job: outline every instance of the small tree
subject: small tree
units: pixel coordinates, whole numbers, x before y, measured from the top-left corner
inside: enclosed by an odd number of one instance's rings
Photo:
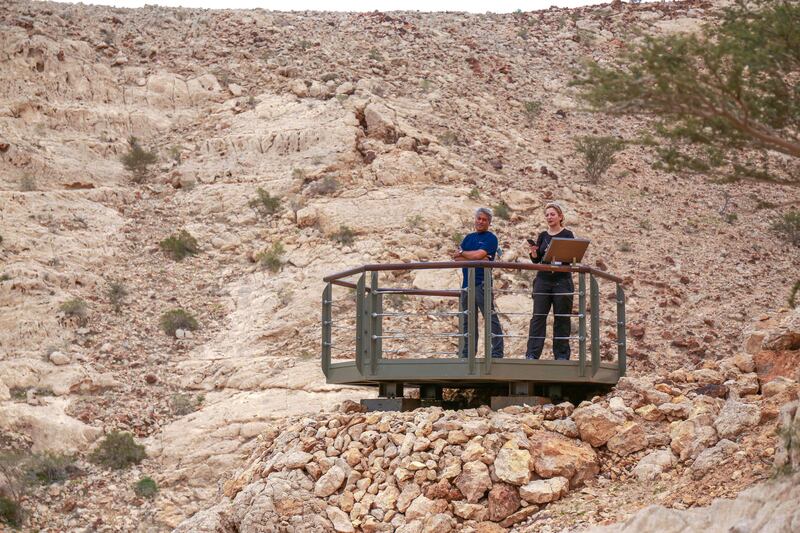
[[[110,281],[107,291],[108,298],[113,306],[116,313],[120,312],[121,308],[124,303],[128,293],[127,289],[121,281]]]
[[[260,187],[256,191],[257,196],[249,201],[249,206],[259,212],[263,216],[268,216],[274,214],[279,210],[281,202],[280,197],[273,197],[266,191]]]
[[[575,147],[577,152],[582,156],[587,177],[591,183],[598,183],[602,175],[612,166],[615,161],[615,153],[621,149],[622,143],[618,140],[611,137],[599,137],[588,136],[575,139]]]
[[[142,183],[147,177],[149,173],[149,167],[157,161],[157,157],[155,152],[144,150],[140,145],[136,137],[131,136],[128,140],[129,146],[129,151],[120,158],[123,165],[132,175],[132,180],[136,183]]]
[[[612,114],[655,117],[655,130],[669,143],[656,149],[662,157],[662,165],[669,169],[702,172],[720,172],[730,176],[757,179],[771,179],[766,163],[768,151],[774,151],[796,158],[800,158],[800,92],[797,87],[800,70],[800,3],[789,0],[736,0],[733,6],[724,9],[721,21],[708,23],[701,34],[676,34],[645,38],[641,44],[635,44],[609,65],[591,62],[575,82],[583,89],[583,96],[596,110]],[[800,173],[789,169],[785,173],[788,181],[800,182]]]
[[[773,223],[772,227],[773,231],[790,243],[796,246],[800,246],[800,211],[796,210],[792,210],[783,215],[780,219]]]
[[[263,251],[256,256],[256,259],[262,267],[266,268],[272,272],[278,272],[281,268],[283,264],[282,257],[285,252],[285,249],[280,241],[277,241],[272,244],[271,248]]]

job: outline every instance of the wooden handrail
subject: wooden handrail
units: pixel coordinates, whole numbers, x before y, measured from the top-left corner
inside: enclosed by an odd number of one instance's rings
[[[623,279],[594,268],[585,265],[563,266],[546,265],[534,263],[522,263],[521,262],[485,261],[451,261],[406,263],[369,264],[356,267],[324,277],[323,281],[332,282],[338,285],[354,288],[354,284],[338,281],[342,278],[365,272],[388,271],[405,271],[431,269],[478,268],[500,268],[504,269],[578,273],[582,272],[589,273],[597,277],[609,280],[615,283],[623,283]]]

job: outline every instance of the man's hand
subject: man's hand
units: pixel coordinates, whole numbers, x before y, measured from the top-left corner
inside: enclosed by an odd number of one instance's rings
[[[454,261],[463,260],[462,251],[460,248],[454,252],[451,256]]]

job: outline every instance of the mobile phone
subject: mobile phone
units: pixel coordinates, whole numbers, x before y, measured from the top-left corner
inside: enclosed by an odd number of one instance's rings
[[[526,239],[529,245],[534,246],[536,245],[536,242],[533,240],[529,238]]]

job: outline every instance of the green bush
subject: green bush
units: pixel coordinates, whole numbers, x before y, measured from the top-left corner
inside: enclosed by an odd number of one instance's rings
[[[249,201],[249,206],[259,212],[263,216],[268,216],[274,214],[279,210],[281,202],[280,198],[276,197],[272,197],[269,193],[262,188],[258,187],[256,191],[257,197]]]
[[[451,235],[451,239],[455,246],[458,247],[460,246],[464,238],[463,234],[459,232],[456,232]]]
[[[797,295],[800,290],[800,279],[794,283],[794,284],[791,290],[790,289],[790,294],[788,299],[788,303],[791,308],[797,307]]]
[[[354,232],[346,225],[341,225],[339,229],[335,232],[330,235],[331,239],[340,244],[347,245],[354,243],[355,236]]]
[[[114,308],[115,312],[119,313],[124,302],[125,298],[129,293],[123,283],[119,281],[111,281],[108,286],[107,293],[109,299]]]
[[[137,444],[130,433],[125,433],[114,431],[105,436],[105,437],[91,454],[89,458],[90,461],[101,466],[114,469],[123,469],[135,464],[140,463],[146,456],[144,446]]]
[[[145,498],[151,498],[156,495],[159,489],[156,482],[152,478],[145,476],[135,483],[134,487],[134,491],[137,496]]]
[[[524,115],[528,122],[533,122],[541,111],[542,106],[541,102],[537,101],[525,101],[523,105]]]
[[[24,475],[25,480],[30,484],[37,485],[47,485],[62,482],[68,479],[79,471],[75,464],[75,457],[47,452],[42,454],[33,455],[26,463]]]
[[[10,498],[0,496],[0,523],[16,528],[22,524],[23,518],[22,508],[18,502]]]
[[[795,246],[800,246],[800,210],[792,210],[784,214],[784,215],[772,225],[772,230],[779,235],[779,236]]]
[[[197,410],[202,403],[204,397],[200,396],[194,397],[187,394],[177,393],[172,396],[170,400],[170,406],[172,413],[178,416],[184,416]]]
[[[179,329],[184,330],[189,330],[193,331],[198,329],[199,325],[196,319],[188,312],[181,308],[177,308],[163,313],[160,318],[160,326],[165,333],[170,336],[175,336],[175,332]]]
[[[129,147],[129,151],[120,158],[123,165],[132,175],[132,180],[136,183],[142,183],[147,177],[149,173],[149,167],[157,161],[157,157],[155,152],[145,150],[140,146],[136,137],[131,137],[128,139]]]
[[[587,177],[591,183],[598,183],[603,174],[612,166],[615,161],[615,155],[623,146],[622,142],[612,137],[599,137],[587,136],[575,139],[575,147],[577,152],[582,156]]]
[[[59,306],[59,310],[67,317],[73,317],[77,319],[80,324],[85,324],[88,317],[88,307],[85,301],[79,298],[75,298],[64,302]]]
[[[506,203],[501,201],[502,202],[492,207],[494,216],[503,220],[510,220],[510,215],[511,209]]]
[[[170,254],[173,259],[177,261],[182,261],[186,256],[195,255],[199,252],[199,246],[196,239],[186,230],[182,230],[161,241],[159,245],[162,250]]]
[[[271,248],[263,251],[256,256],[256,259],[261,266],[273,272],[279,272],[283,264],[282,257],[285,252],[282,242],[278,241],[272,244]]]
[[[479,200],[481,196],[480,190],[476,187],[473,187],[468,194],[468,198],[475,201]]]

